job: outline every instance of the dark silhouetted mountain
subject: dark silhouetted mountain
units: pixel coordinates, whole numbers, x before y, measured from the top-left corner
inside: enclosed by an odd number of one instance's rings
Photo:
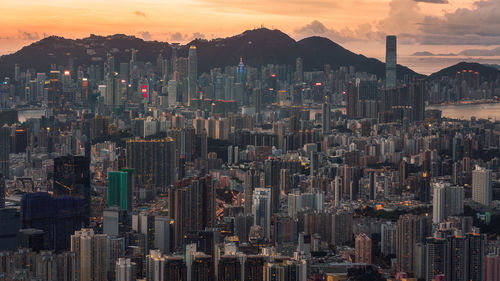
[[[477,63],[463,62],[454,65],[443,69],[437,72],[430,75],[429,78],[432,79],[440,79],[443,77],[456,77],[457,72],[465,70],[469,71],[470,70],[475,71],[473,72],[478,72],[483,79],[490,81],[496,80],[500,75],[500,70],[492,67]]]
[[[297,42],[286,34],[278,30],[261,29],[250,30],[238,35],[222,39],[206,40],[197,39],[182,47],[178,51],[179,56],[187,57],[188,47],[193,44],[197,46],[199,63],[199,73],[207,72],[212,68],[238,64],[241,56],[249,66],[259,66],[265,64],[286,64],[295,66],[296,57],[302,57],[304,61],[304,71],[323,70],[325,64],[329,64],[333,70],[341,66],[354,66],[357,71],[372,73],[382,78],[385,74],[385,64],[378,60],[353,53],[328,39],[320,37],[314,37],[306,38]],[[70,58],[74,58],[74,66],[83,65],[102,64],[108,52],[112,53],[115,58],[116,71],[120,62],[126,62],[130,60],[132,48],[139,50],[136,58],[140,61],[156,63],[157,54],[162,53],[165,58],[170,58],[172,49],[169,43],[154,41],[145,41],[136,37],[117,34],[107,37],[92,35],[87,38],[73,40],[59,37],[49,37],[25,47],[18,52],[0,57],[0,76],[12,76],[15,63],[19,63],[22,69],[32,68],[38,72],[47,72],[52,64],[68,67]],[[402,66],[398,66],[398,74],[400,78],[406,75],[417,75],[413,70]]]

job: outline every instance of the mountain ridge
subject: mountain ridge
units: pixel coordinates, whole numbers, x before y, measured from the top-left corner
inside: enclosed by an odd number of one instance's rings
[[[208,72],[211,68],[232,65],[236,65],[241,56],[245,63],[251,66],[258,66],[266,64],[285,64],[295,66],[296,57],[302,57],[305,71],[323,70],[325,64],[330,64],[332,69],[352,65],[359,71],[375,74],[380,78],[385,77],[385,64],[379,60],[354,53],[325,37],[315,36],[305,38],[297,41],[279,30],[275,29],[257,28],[259,29],[248,30],[233,36],[208,40],[204,39],[195,39],[184,45],[180,45],[177,51],[178,56],[187,57],[189,46],[196,45],[198,52],[198,65],[199,73]],[[102,64],[108,52],[112,53],[115,58],[115,65],[130,60],[132,48],[138,50],[137,59],[141,61],[155,63],[157,57],[160,53],[166,58],[170,58],[172,51],[172,44],[155,40],[147,41],[132,35],[116,34],[106,36],[91,34],[87,37],[76,39],[69,39],[59,36],[50,36],[23,47],[17,52],[0,57],[0,76],[7,76],[12,77],[15,63],[19,63],[22,69],[32,68],[38,72],[47,72],[52,64],[60,65],[67,67],[70,58],[74,59],[74,65],[81,65]],[[398,75],[400,79],[406,75],[412,76],[425,77],[404,66],[398,65]]]

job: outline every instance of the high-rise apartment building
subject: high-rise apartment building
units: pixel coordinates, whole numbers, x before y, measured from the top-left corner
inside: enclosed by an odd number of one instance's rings
[[[463,187],[453,186],[447,183],[434,183],[433,186],[433,223],[438,223],[450,216],[463,214],[464,208],[464,203],[465,195]]]
[[[492,196],[492,187],[491,174],[491,170],[486,169],[478,166],[476,166],[476,169],[472,171],[472,201],[476,202],[485,206],[491,206]]]
[[[135,263],[131,262],[131,258],[119,258],[116,262],[115,276],[115,280],[118,281],[134,281],[136,280],[135,271]]]
[[[175,183],[176,177],[176,164],[175,143],[172,138],[167,138],[163,139],[143,140],[131,140],[127,142],[127,168],[134,169],[134,180],[137,185],[148,186],[161,186],[165,187]]]
[[[107,265],[106,261],[107,249],[107,236],[104,234],[95,234],[92,229],[81,229],[71,236],[71,252],[75,253],[78,259],[78,263],[77,270],[79,278],[79,281],[107,281]]]
[[[371,264],[371,260],[372,254],[371,256],[372,248],[372,239],[365,234],[363,233],[358,235],[357,235],[355,239],[355,259],[356,263],[365,263],[369,265]]]

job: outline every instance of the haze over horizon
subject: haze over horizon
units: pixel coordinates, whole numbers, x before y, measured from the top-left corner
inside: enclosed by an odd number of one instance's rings
[[[74,1],[49,0],[42,3],[32,0],[20,2],[8,0],[0,3],[0,24],[4,27],[0,33],[0,54],[12,53],[31,43],[51,35],[55,35],[73,39],[86,37],[91,34],[106,35],[121,33],[151,40],[186,43],[195,38],[209,39],[232,36],[261,26],[281,30],[297,40],[314,35],[326,37],[354,52],[379,59],[384,57],[384,39],[387,34],[398,35],[398,56],[407,57],[416,52],[430,52],[435,54],[459,53],[464,51],[479,50],[469,57],[500,61],[500,52],[497,48],[500,41],[500,24],[496,18],[500,11],[500,3],[494,0],[360,0],[345,2],[326,0],[308,1],[262,1],[192,0],[179,2],[170,0],[165,1],[155,0],[139,1],[135,0],[109,1],[103,4],[95,0],[85,1],[80,0]]]

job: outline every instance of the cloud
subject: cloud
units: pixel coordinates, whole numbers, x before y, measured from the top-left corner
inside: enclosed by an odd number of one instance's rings
[[[415,0],[416,2],[429,3],[441,4],[445,4],[449,3],[448,0]]]
[[[27,40],[38,40],[42,37],[36,32],[31,32],[24,31],[20,32],[20,39]]]
[[[16,34],[12,35],[8,35],[0,36],[0,39],[5,40],[22,40],[33,41],[38,40],[42,38],[47,37],[47,34],[43,33],[41,34],[37,32],[30,32],[21,30]]]
[[[419,29],[422,34],[420,41],[424,44],[485,45],[498,45],[500,41],[500,5],[500,1],[496,0],[484,0],[475,2],[472,8],[461,8],[451,13],[446,13],[443,17],[427,16],[423,19]]]
[[[139,32],[140,38],[141,36],[144,40],[149,41],[152,39],[152,36],[150,32],[146,31],[142,32]]]
[[[193,39],[205,39],[206,35],[205,37],[205,34],[198,32],[194,32],[193,35]]]
[[[412,54],[412,56],[456,56],[458,55],[453,53],[443,54],[435,54],[431,52],[427,51],[420,51]]]
[[[145,17],[147,17],[146,13],[136,10],[135,9],[134,13],[136,16]]]
[[[490,49],[467,49],[460,52],[459,54],[465,56],[500,56],[500,47],[496,47],[498,48]]]
[[[373,30],[371,25],[367,23],[359,25],[354,29],[345,28],[341,30],[336,30],[332,28],[327,28],[321,21],[315,20],[310,23],[295,30],[295,34],[301,37],[315,36],[319,36],[326,37],[336,42],[342,43],[348,41],[380,40],[384,37],[383,33]]]
[[[173,41],[184,41],[184,36],[183,34],[179,32],[174,32],[176,33],[171,33],[170,36],[170,40]]]

